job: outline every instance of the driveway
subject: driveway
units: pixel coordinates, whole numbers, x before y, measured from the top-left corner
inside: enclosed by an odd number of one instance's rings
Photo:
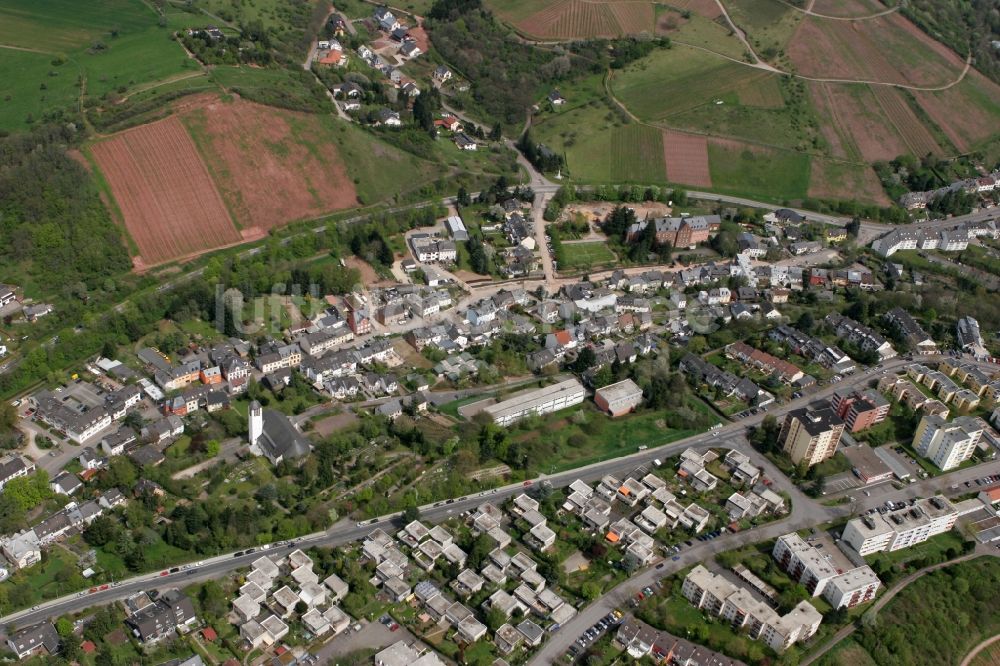
[[[357,632],[349,630],[332,639],[316,652],[319,664],[331,664],[336,663],[336,658],[364,649],[374,649],[379,650],[401,640],[411,643],[417,640],[406,628],[401,626],[394,632],[377,621],[369,622],[362,620],[363,627]]]

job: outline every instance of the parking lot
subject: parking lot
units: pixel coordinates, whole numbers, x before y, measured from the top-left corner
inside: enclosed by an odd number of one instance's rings
[[[602,618],[580,636],[577,639],[569,648],[568,655],[573,658],[585,651],[588,646],[597,641],[606,633],[621,623],[623,617],[623,613],[616,609]],[[632,600],[634,606],[644,597],[653,594],[653,590],[647,586],[643,591],[639,592],[636,598]]]
[[[824,486],[825,494],[832,495],[849,490],[861,487],[863,485],[860,479],[851,472],[845,472],[828,478]]]
[[[355,651],[368,648],[379,650],[401,640],[411,644],[417,640],[413,634],[403,627],[398,627],[394,632],[387,626],[377,621],[371,622],[363,622],[363,626],[357,631],[353,631],[353,626],[331,640],[316,651],[318,663],[325,664],[336,663],[336,658],[341,657]]]

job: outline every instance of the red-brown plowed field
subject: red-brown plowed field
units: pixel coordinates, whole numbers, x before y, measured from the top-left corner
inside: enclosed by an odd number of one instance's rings
[[[666,167],[667,180],[671,182],[711,188],[712,184],[709,167],[707,137],[666,130],[663,130],[664,155]]]
[[[867,162],[892,159],[909,151],[909,146],[891,120],[886,115],[873,92],[873,88],[886,88],[882,86],[874,86],[820,83],[810,82],[809,88],[820,117],[827,120],[821,124],[825,138],[830,143],[832,155],[853,159],[860,159]]]
[[[578,39],[600,37],[611,37],[654,31],[655,14],[652,2],[624,0],[620,2],[597,2],[590,0],[561,0],[540,10],[515,23],[516,27],[526,34],[548,39]]]
[[[332,135],[321,126],[321,120],[313,116],[263,106],[249,102],[238,100],[231,102],[213,101],[183,114],[183,121],[198,140],[205,159],[233,215],[245,227],[257,227],[259,232],[297,220],[313,217],[335,210],[349,208],[358,204],[355,187],[340,158]]]
[[[789,56],[800,74],[808,77],[868,81],[930,87],[945,85],[955,80],[964,68],[964,62],[953,52],[925,35],[898,13],[862,21],[845,21],[808,17],[802,21],[788,47]]]
[[[914,93],[921,107],[941,129],[956,148],[963,153],[992,136],[1000,125],[1000,87],[975,70],[971,68],[963,81],[957,85],[944,91],[934,92],[918,92]]]
[[[922,156],[929,154],[940,154],[942,150],[923,122],[918,118],[908,103],[901,97],[901,93],[897,89],[886,86],[870,86],[879,104],[886,116],[897,129],[913,155]]]
[[[541,37],[557,39],[600,37],[613,37],[619,34],[616,21],[608,8],[605,4],[572,0],[566,0],[550,6],[528,17],[517,24],[520,29],[529,34]]]
[[[138,269],[240,241],[240,237],[215,186],[190,137],[176,116],[161,121],[126,131],[92,146],[92,152],[107,180],[124,218],[126,228],[139,249],[140,255],[133,260]]]
[[[616,20],[621,34],[638,34],[644,32],[652,32],[654,28],[655,11],[652,4],[645,2],[615,2],[608,5],[609,9]]]

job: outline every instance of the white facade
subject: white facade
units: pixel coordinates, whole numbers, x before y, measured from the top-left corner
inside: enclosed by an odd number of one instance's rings
[[[739,630],[745,630],[750,639],[761,640],[777,652],[781,652],[797,642],[806,640],[815,634],[822,622],[822,615],[808,602],[802,601],[784,616],[779,616],[774,609],[753,597],[748,591],[731,583],[721,576],[711,573],[699,564],[686,577],[682,586],[682,593],[694,605],[713,616],[723,618]]]
[[[886,514],[874,513],[850,520],[842,533],[842,539],[863,556],[882,551],[894,551],[923,542],[932,537],[952,529],[958,517],[958,510],[943,495],[926,499],[918,500],[911,506]]]
[[[945,471],[955,468],[971,458],[975,451],[983,431],[977,420],[969,417],[960,417],[949,423],[938,415],[925,415],[921,420],[914,435],[913,445],[916,452],[932,461],[936,466]]]
[[[483,410],[499,425],[506,426],[530,415],[541,415],[558,411],[583,402],[586,394],[583,386],[578,380],[574,378],[540,389],[524,392],[513,396],[497,404],[487,407]]]
[[[874,571],[869,566],[862,566],[849,571],[830,580],[824,589],[823,596],[835,609],[852,607],[858,604],[873,600],[880,587],[881,583]]]

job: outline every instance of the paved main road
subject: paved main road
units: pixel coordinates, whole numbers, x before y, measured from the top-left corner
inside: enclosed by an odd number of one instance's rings
[[[607,474],[622,476],[641,466],[651,464],[654,459],[678,454],[686,447],[729,446],[741,448],[754,458],[793,497],[793,514],[781,524],[790,529],[789,521],[801,521],[802,526],[813,525],[833,517],[835,510],[812,501],[804,496],[770,464],[746,443],[742,436],[746,427],[758,424],[766,415],[761,413],[719,429],[690,437],[667,445],[564,472],[540,477],[556,487],[566,486],[575,479],[596,480]],[[76,612],[94,605],[107,604],[142,590],[190,584],[197,581],[219,578],[238,568],[247,566],[261,554],[259,549],[254,553],[237,556],[229,554],[207,559],[193,568],[162,576],[158,572],[129,579],[112,588],[90,594],[66,596],[0,619],[0,624],[23,626],[67,613]],[[325,531],[300,538],[294,546],[304,548],[315,546],[336,547],[361,538],[377,527],[392,529],[400,514],[395,513],[358,524],[343,520]],[[513,484],[497,489],[421,507],[421,513],[429,522],[439,522],[474,508],[485,500],[500,502],[524,490],[523,484]],[[838,387],[863,384],[874,377],[868,374],[860,373],[841,382],[772,410],[771,414],[778,415],[812,401],[826,397]],[[904,366],[909,362],[895,358],[884,366],[887,371]],[[281,553],[287,552],[293,547],[285,545],[271,550]],[[706,546],[711,548],[728,542],[720,539]],[[570,631],[560,631],[558,643]],[[645,442],[635,442],[637,447]]]
[[[638,572],[580,612],[549,639],[529,662],[529,666],[556,663],[582,633],[595,624],[615,607],[624,606],[631,597],[660,578],[667,577],[688,566],[705,561],[717,554],[746,545],[775,538],[788,532],[811,528],[823,522],[862,513],[883,504],[888,500],[902,501],[941,493],[947,495],[968,492],[963,483],[986,475],[1000,474],[1000,460],[911,484],[877,498],[867,498],[849,505],[825,507],[810,499],[798,500],[793,496],[793,512],[782,520],[734,534],[726,534],[708,542],[695,541],[692,547],[681,551],[678,560],[665,559],[661,569],[651,567]],[[958,490],[950,491],[950,485],[960,485]],[[788,490],[787,486],[781,486],[779,490]]]

